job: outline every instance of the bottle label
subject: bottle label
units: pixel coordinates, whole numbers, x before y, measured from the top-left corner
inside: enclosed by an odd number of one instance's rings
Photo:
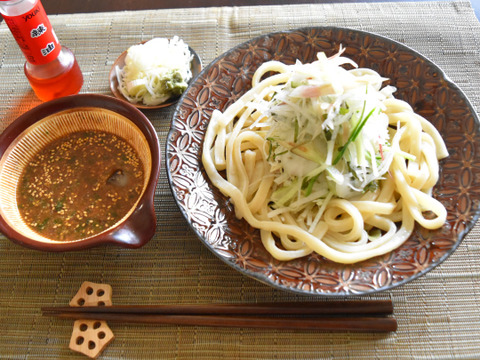
[[[15,16],[9,16],[3,15],[5,21],[17,42],[28,62],[37,65],[44,64],[56,59],[61,49],[60,45],[40,0],[37,0],[31,10],[21,15]]]

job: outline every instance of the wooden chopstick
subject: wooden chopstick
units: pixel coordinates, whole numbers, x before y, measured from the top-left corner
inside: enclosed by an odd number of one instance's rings
[[[368,300],[366,301],[339,301],[287,303],[243,304],[176,305],[159,305],[149,306],[139,305],[96,307],[42,307],[43,315],[52,316],[68,319],[90,319],[129,323],[186,325],[201,326],[229,327],[271,328],[280,329],[342,331],[371,332],[387,332],[396,331],[397,323],[395,318],[386,316],[394,311],[390,301]],[[362,305],[354,311],[353,305]],[[377,316],[367,316],[372,314],[377,314]]]
[[[111,322],[115,322],[145,324],[162,324],[200,326],[229,327],[269,328],[282,329],[309,330],[347,331],[366,332],[389,332],[396,331],[397,327],[396,319],[392,317],[357,317],[353,316],[347,317],[343,316],[315,317],[277,317],[226,315],[166,315],[144,314],[110,313],[60,313],[54,315],[50,313],[43,313],[48,316],[51,315],[66,319],[104,320]]]
[[[273,303],[227,304],[188,304],[156,305],[116,305],[112,306],[56,307],[43,307],[42,312],[83,313],[118,313],[141,314],[195,315],[206,314],[218,315],[222,314],[237,315],[329,315],[352,314],[393,314],[393,305],[391,300],[353,300],[351,301],[298,302],[294,303],[283,302]]]

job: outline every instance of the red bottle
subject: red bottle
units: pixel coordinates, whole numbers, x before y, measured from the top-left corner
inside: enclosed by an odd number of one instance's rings
[[[75,57],[69,49],[60,45],[40,0],[0,0],[0,12],[27,60],[24,67],[25,74],[38,98],[45,101],[64,96],[78,93],[83,85],[83,76]]]

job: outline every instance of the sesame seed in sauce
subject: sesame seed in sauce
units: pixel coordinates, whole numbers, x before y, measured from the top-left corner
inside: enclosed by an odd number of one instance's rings
[[[20,212],[26,223],[34,230],[49,238],[56,240],[73,240],[93,235],[115,224],[127,213],[137,200],[142,190],[144,175],[143,167],[135,150],[123,139],[110,133],[98,131],[85,131],[71,134],[53,142],[37,153],[23,172],[17,196]],[[125,186],[107,181],[111,175],[120,169],[128,180]],[[127,195],[133,193],[133,198]]]

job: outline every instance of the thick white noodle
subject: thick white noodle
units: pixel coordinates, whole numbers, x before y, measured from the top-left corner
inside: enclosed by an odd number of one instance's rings
[[[415,221],[427,229],[440,228],[446,220],[446,211],[443,205],[431,196],[432,188],[438,180],[439,165],[438,160],[448,155],[444,142],[435,127],[413,111],[407,103],[393,98],[384,100],[384,112],[388,117],[393,133],[398,132],[395,145],[397,150],[385,179],[381,180],[379,188],[351,201],[339,198],[328,198],[322,203],[313,203],[297,214],[285,209],[272,210],[269,206],[270,198],[275,178],[267,161],[268,147],[261,121],[265,115],[261,113],[265,100],[274,93],[276,88],[288,81],[290,74],[289,67],[279,62],[273,61],[262,64],[254,75],[251,89],[222,113],[214,110],[205,135],[202,159],[207,174],[214,185],[234,203],[237,217],[245,219],[250,225],[260,230],[263,246],[278,260],[289,260],[305,256],[314,252],[338,263],[354,263],[387,253],[399,247],[412,233]],[[377,90],[385,79],[372,70],[354,70],[351,75],[360,77],[359,81],[373,84]],[[378,229],[377,236],[369,236],[373,229]],[[277,73],[264,79],[264,75],[270,72]]]

